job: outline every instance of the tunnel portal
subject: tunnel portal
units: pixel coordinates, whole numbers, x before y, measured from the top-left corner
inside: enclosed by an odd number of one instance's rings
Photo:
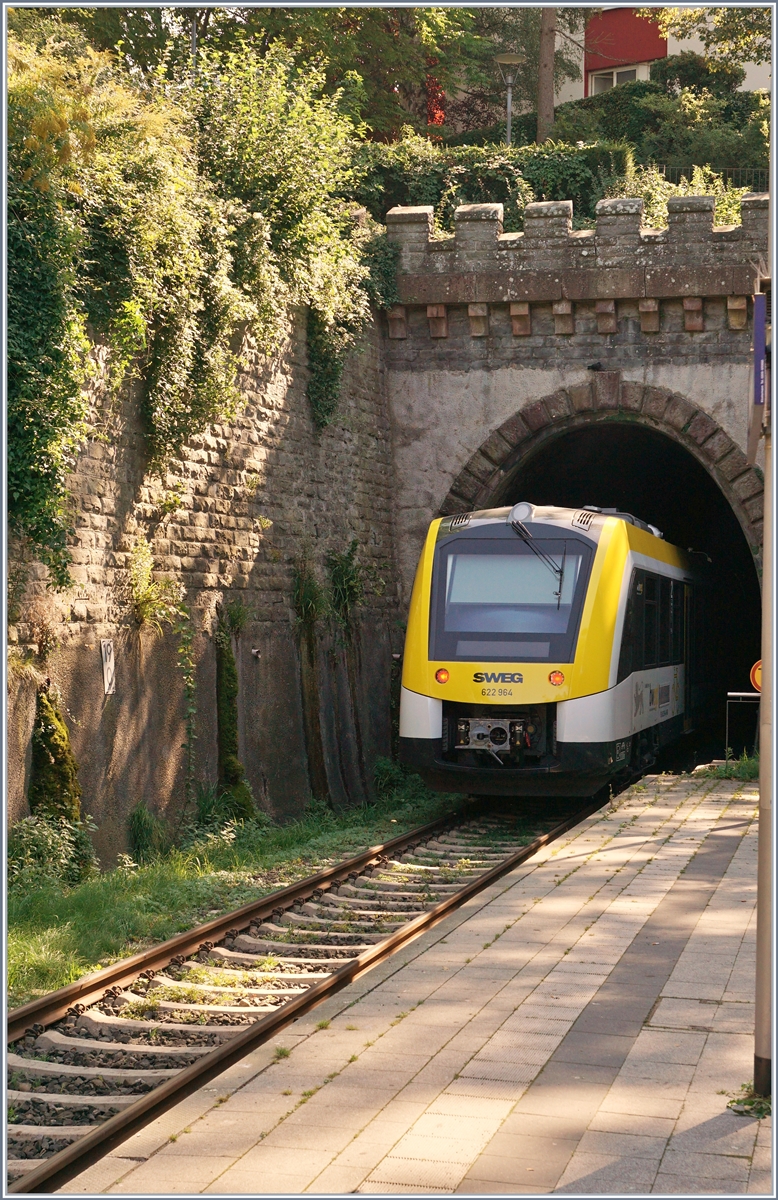
[[[497,503],[509,505],[518,501],[574,507],[589,505],[616,507],[658,527],[669,542],[709,554],[716,578],[712,599],[709,630],[715,646],[716,671],[708,737],[714,739],[711,748],[717,756],[723,753],[725,704],[727,691],[752,691],[749,676],[751,666],[760,656],[761,605],[759,579],[749,545],[730,504],[706,469],[683,446],[665,434],[635,423],[608,422],[562,432],[545,442],[518,463],[511,477],[501,486]],[[757,706],[748,704],[733,714],[730,742],[735,754],[753,747]]]

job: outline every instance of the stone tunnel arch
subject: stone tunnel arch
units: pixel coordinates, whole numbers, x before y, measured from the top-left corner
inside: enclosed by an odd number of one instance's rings
[[[763,480],[760,470],[748,464],[744,454],[725,430],[704,410],[685,397],[670,390],[621,379],[619,372],[593,372],[591,383],[562,388],[522,407],[486,438],[455,479],[440,508],[440,515],[505,504],[520,467],[551,441],[578,429],[617,422],[654,430],[680,445],[702,466],[721,491],[737,519],[759,572],[761,560],[763,510]]]
[[[760,652],[760,610],[759,575],[762,532],[763,485],[761,472],[749,465],[738,446],[710,415],[676,392],[621,380],[618,372],[602,372],[583,385],[563,388],[523,407],[488,437],[456,478],[440,509],[444,513],[505,505],[520,500],[576,506],[586,503],[621,507],[665,529],[669,540],[710,552],[716,573],[709,613],[709,635],[716,647],[712,731],[718,753],[723,736],[724,696],[727,691],[750,690],[748,671]],[[754,738],[750,724],[737,734],[738,752]]]

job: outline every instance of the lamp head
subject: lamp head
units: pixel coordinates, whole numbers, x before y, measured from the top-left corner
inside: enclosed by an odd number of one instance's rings
[[[525,59],[524,54],[505,52],[496,55],[494,60],[497,64],[500,70],[502,78],[506,84],[512,84],[518,66],[524,63]]]

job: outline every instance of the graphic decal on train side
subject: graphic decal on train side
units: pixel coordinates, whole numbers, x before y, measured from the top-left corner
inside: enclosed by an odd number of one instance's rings
[[[621,740],[682,713],[683,707],[685,669],[683,665],[670,665],[636,672],[610,690],[589,696],[560,702],[557,707],[558,739],[563,742],[596,742]]]

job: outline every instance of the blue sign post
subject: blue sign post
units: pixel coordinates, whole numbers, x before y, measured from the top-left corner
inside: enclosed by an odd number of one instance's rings
[[[751,465],[755,462],[760,438],[767,420],[766,409],[768,402],[767,311],[767,295],[761,291],[753,296],[753,381],[752,402],[749,409],[747,460]]]

